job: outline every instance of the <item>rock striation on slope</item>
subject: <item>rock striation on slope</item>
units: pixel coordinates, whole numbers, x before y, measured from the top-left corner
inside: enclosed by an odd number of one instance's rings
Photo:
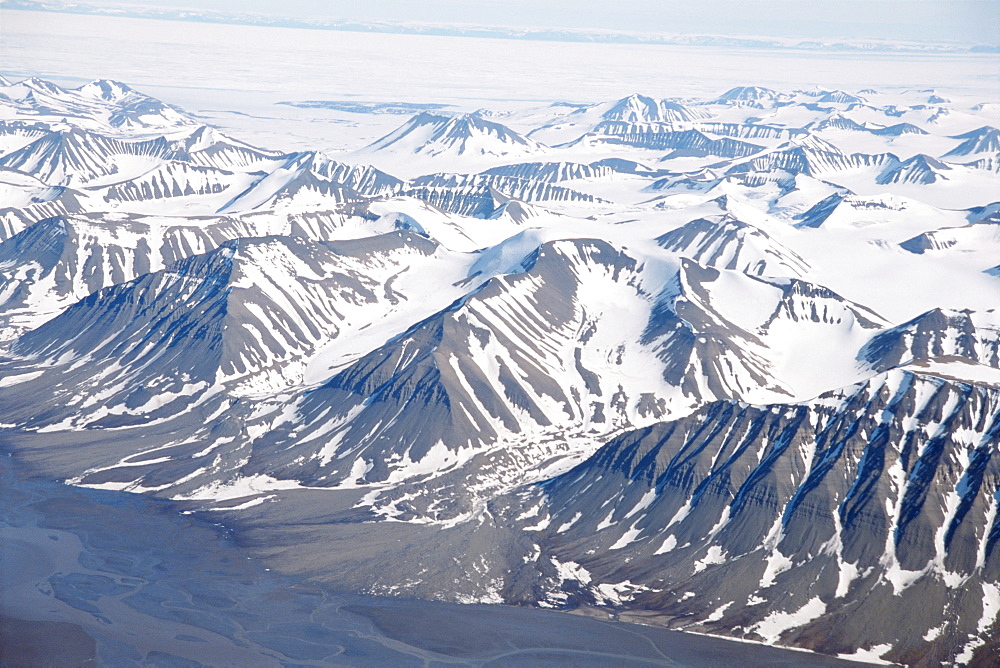
[[[46,474],[77,484],[168,497],[193,512],[212,512],[276,567],[332,581],[341,589],[463,601],[589,608],[695,630],[902,663],[986,662],[997,653],[997,394],[1000,382],[996,301],[996,134],[989,104],[971,107],[925,91],[779,91],[743,86],[702,104],[635,95],[613,102],[418,115],[372,146],[340,154],[262,149],[221,133],[117,83],[97,81],[72,91],[37,80],[0,82],[0,365],[0,441]],[[354,105],[357,124],[372,122]]]
[[[675,625],[809,647],[828,653],[852,653],[855,647],[893,647],[882,657],[910,665],[983,658],[995,650],[1000,594],[1000,496],[1000,389],[899,369],[804,404],[745,405],[732,402],[710,403],[688,417],[623,434],[572,470],[540,485],[532,499],[518,499],[509,511],[537,502],[535,516],[526,519],[539,550],[535,563],[555,604],[609,602],[623,610],[655,611]]]

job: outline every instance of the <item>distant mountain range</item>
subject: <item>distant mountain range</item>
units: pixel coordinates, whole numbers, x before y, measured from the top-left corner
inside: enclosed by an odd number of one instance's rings
[[[150,495],[223,523],[272,568],[329,581],[341,590],[433,599],[595,610],[621,618],[844,656],[919,665],[953,662],[987,665],[1000,653],[1000,202],[1000,148],[992,106],[950,101],[935,91],[776,91],[748,85],[702,101],[633,94],[619,100],[468,113],[420,105],[388,135],[343,153],[273,151],[248,144],[121,83],[101,80],[70,90],[39,79],[0,83],[0,443],[39,472],[69,484]],[[343,109],[362,123],[401,110],[388,102]]]
[[[95,5],[57,0],[5,0],[3,6],[8,9],[168,20],[344,31],[525,40],[641,44],[764,49],[788,49],[814,51],[868,52],[912,52],[945,53],[954,52],[997,53],[1000,47],[988,44],[967,44],[857,39],[801,39],[770,37],[699,34],[671,34],[585,29],[517,27],[441,23],[364,21],[277,16],[252,12],[231,12],[216,10],[130,5]]]

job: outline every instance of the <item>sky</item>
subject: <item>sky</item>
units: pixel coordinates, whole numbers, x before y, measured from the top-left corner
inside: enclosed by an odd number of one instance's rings
[[[82,0],[81,5],[134,5],[249,12],[288,17],[400,22],[465,23],[542,28],[607,29],[630,31],[778,37],[872,39],[993,44],[1000,42],[1000,0],[699,0],[435,0],[265,0],[183,0],[173,3],[163,0]]]

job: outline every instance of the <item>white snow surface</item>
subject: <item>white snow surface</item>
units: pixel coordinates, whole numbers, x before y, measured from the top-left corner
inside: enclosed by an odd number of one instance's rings
[[[751,630],[757,633],[769,644],[775,644],[785,631],[800,627],[821,616],[826,610],[826,605],[819,597],[814,597],[795,611],[785,612],[777,611],[770,614],[763,620],[753,626]]]

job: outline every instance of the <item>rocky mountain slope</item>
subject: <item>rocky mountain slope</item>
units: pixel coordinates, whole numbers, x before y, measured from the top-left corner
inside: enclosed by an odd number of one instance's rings
[[[512,110],[422,111],[376,142],[340,154],[262,149],[199,123],[194,117],[116,82],[99,81],[71,90],[33,79],[0,86],[0,442],[37,470],[70,484],[147,494],[220,519],[272,566],[359,592],[598,611],[655,624],[904,665],[987,664],[999,650],[1000,362],[996,129],[991,107],[969,100],[928,102],[923,92],[777,91],[748,85],[706,101],[646,97]]]

